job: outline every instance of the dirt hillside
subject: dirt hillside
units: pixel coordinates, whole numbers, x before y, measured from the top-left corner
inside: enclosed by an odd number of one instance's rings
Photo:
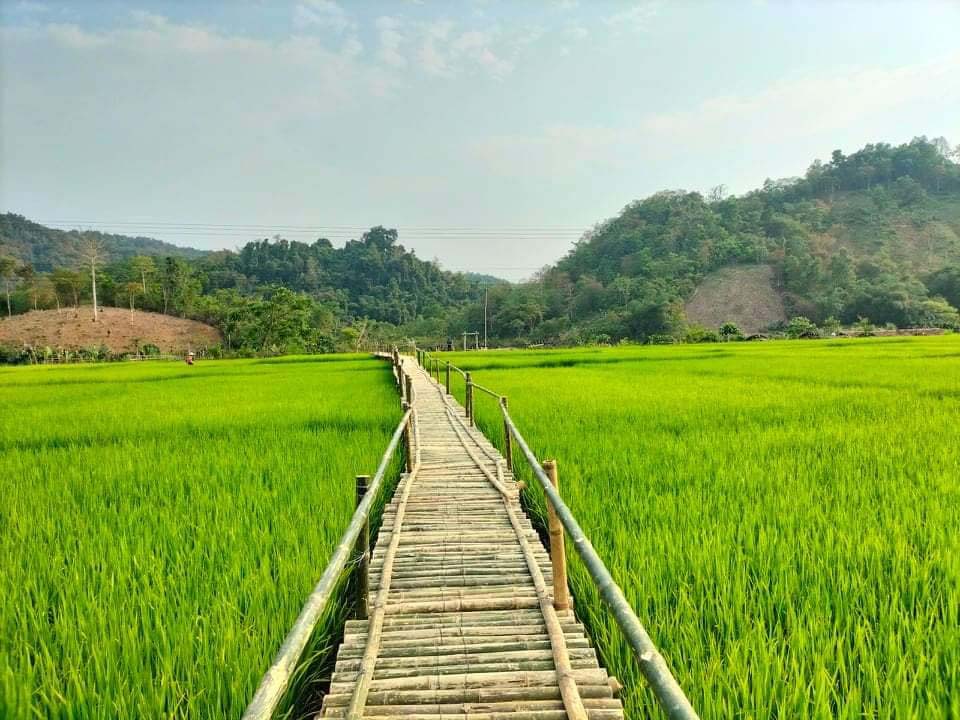
[[[773,268],[767,265],[751,265],[747,266],[734,266],[723,268],[708,275],[697,288],[685,307],[688,320],[715,330],[723,323],[729,321],[734,322],[744,333],[757,333],[787,318],[781,297],[773,286]]]
[[[139,345],[151,343],[159,347],[162,353],[181,353],[206,347],[220,342],[221,338],[218,330],[200,322],[153,313],[112,308],[101,308],[98,322],[94,323],[92,307],[83,306],[78,309],[66,308],[59,312],[55,310],[42,310],[0,319],[0,344],[16,346],[26,345],[74,350],[105,345],[113,352],[133,350]]]

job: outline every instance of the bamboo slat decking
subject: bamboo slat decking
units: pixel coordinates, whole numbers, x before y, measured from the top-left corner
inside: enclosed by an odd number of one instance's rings
[[[624,717],[620,701],[614,697],[618,684],[600,666],[590,642],[571,610],[554,610],[551,564],[538,536],[520,506],[518,488],[499,453],[481,433],[466,422],[464,410],[410,358],[401,359],[410,376],[416,401],[413,469],[403,476],[387,510],[370,566],[369,619],[349,621],[320,717],[425,720],[602,720]]]

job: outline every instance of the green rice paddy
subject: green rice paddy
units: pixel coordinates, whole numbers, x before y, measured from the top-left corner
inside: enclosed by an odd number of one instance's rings
[[[0,369],[0,718],[239,718],[326,563],[354,509],[354,475],[374,471],[400,414],[387,364],[364,358],[338,356],[333,358],[219,362],[130,364]]]
[[[472,371],[475,381],[508,395],[512,414],[540,459],[557,458],[562,492],[703,718],[960,718],[960,336],[934,338],[464,353],[444,356]],[[387,365],[353,356],[278,360],[0,369],[0,718],[238,717],[319,576],[354,507],[354,474],[373,471],[400,414]],[[570,549],[576,610],[589,626],[604,663],[625,685],[628,718],[655,716],[654,703],[626,645]],[[477,394],[478,422],[501,443],[502,427],[493,399]],[[542,513],[542,498],[526,472],[532,509]]]
[[[511,414],[540,459],[558,458],[561,491],[703,718],[939,718],[960,716],[960,336],[556,351],[467,353],[444,357],[473,372],[473,380],[509,396]],[[605,663],[624,683],[628,717],[645,717],[654,702],[613,620],[602,608],[580,563],[571,559],[576,609],[587,621]],[[503,438],[495,401],[477,393],[477,419],[492,437]],[[542,510],[542,498],[533,493],[530,501]]]

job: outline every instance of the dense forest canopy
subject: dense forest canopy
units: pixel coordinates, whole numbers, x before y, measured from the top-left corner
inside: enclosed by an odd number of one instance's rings
[[[772,181],[742,196],[728,196],[720,186],[705,197],[697,192],[668,191],[631,203],[619,215],[590,229],[567,255],[526,283],[512,284],[489,277],[447,272],[402,247],[396,231],[377,226],[340,248],[321,238],[310,244],[278,238],[254,240],[238,251],[200,253],[147,239],[52,230],[10,214],[0,217],[0,278],[12,313],[86,302],[91,295],[90,264],[98,264],[98,300],[102,304],[134,307],[199,319],[220,327],[228,350],[244,352],[323,351],[409,337],[436,344],[483,327],[483,295],[487,295],[489,337],[492,343],[572,343],[629,339],[648,342],[691,333],[683,303],[711,271],[738,265],[768,265],[789,314],[823,325],[870,320],[876,324],[954,326],[960,299],[960,158],[945,140],[920,138],[899,146],[875,143],[847,156],[835,150],[827,162],[815,161],[803,177]],[[102,253],[91,261],[90,243],[99,241]]]
[[[159,257],[169,256],[195,259],[206,255],[205,251],[182,247],[156,239],[144,237],[136,237],[91,231],[65,231],[46,227],[13,213],[0,214],[0,254],[12,259],[21,264],[29,264],[36,272],[51,272],[54,268],[70,266],[80,261],[80,246],[82,237],[93,237],[99,240],[114,261],[126,260],[139,255]]]

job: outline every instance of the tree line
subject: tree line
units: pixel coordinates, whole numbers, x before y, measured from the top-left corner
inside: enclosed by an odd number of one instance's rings
[[[243,354],[296,351],[321,352],[413,338],[439,344],[484,327],[482,297],[486,294],[490,343],[575,343],[629,340],[650,342],[679,337],[709,337],[720,330],[690,328],[682,304],[706,274],[731,264],[770,264],[789,315],[822,326],[858,323],[955,326],[960,296],[960,157],[946,140],[919,138],[899,146],[872,144],[848,156],[836,150],[828,162],[814,161],[803,177],[767,181],[763,187],[741,196],[729,196],[721,185],[708,194],[667,190],[628,205],[619,215],[592,228],[564,257],[526,282],[512,283],[448,272],[401,246],[397,231],[377,226],[339,248],[322,238],[307,244],[277,237],[250,242],[239,251],[160,255],[112,253],[99,233],[69,233],[72,260],[39,272],[31,263],[0,256],[0,272],[8,313],[92,303],[95,291],[99,303],[197,319],[217,326],[224,336],[223,352]],[[38,238],[40,226],[5,215],[7,235],[26,223]]]

